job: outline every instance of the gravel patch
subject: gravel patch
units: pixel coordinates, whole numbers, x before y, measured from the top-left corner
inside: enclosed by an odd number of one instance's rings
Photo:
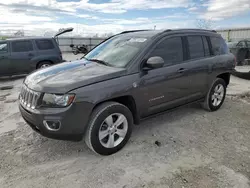
[[[117,188],[121,187],[134,188],[144,187],[148,188],[169,187],[179,188],[186,187],[207,187],[211,188],[228,187],[249,188],[250,168],[250,140],[249,136],[250,130],[250,105],[243,102],[238,98],[227,98],[226,102],[219,111],[211,113],[204,111],[198,104],[179,109],[144,121],[139,126],[135,126],[131,139],[122,151],[107,157],[96,155],[87,148],[84,142],[70,142],[47,139],[32,131],[23,121],[17,112],[8,117],[17,125],[17,129],[1,134],[0,145],[0,188],[6,188],[61,187],[69,188],[86,187],[97,188],[104,187]]]

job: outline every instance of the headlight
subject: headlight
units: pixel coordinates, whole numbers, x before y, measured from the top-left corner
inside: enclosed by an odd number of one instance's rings
[[[71,104],[73,101],[75,97],[75,95],[73,94],[66,94],[62,95],[58,94],[47,94],[45,93],[43,97],[42,104],[42,106],[47,107],[65,107]]]

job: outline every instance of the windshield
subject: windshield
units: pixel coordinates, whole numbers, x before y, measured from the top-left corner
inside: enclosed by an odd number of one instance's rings
[[[92,59],[99,60],[105,62],[109,65],[115,67],[125,67],[130,61],[139,51],[145,44],[147,40],[147,38],[134,37],[125,35],[126,36],[120,35],[119,36],[115,36],[101,44],[87,54],[85,57],[86,58],[90,60]]]

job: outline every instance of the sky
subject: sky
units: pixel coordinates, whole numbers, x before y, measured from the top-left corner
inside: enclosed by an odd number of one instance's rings
[[[98,33],[100,36],[108,33],[117,33],[125,30],[142,29],[196,28],[198,24],[199,20],[206,20],[205,23],[210,22],[212,29],[217,29],[246,27],[250,27],[250,0],[10,0],[6,1],[0,0],[0,31],[8,33],[20,30],[24,30],[26,35],[51,35],[61,28],[73,27],[74,31],[69,35],[92,35]]]

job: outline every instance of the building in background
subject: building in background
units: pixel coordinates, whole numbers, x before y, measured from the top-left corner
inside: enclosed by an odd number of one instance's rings
[[[220,30],[217,30],[217,32],[221,34],[224,39],[228,42],[234,42],[246,39],[249,40],[250,40],[250,27],[248,28],[236,28]]]

